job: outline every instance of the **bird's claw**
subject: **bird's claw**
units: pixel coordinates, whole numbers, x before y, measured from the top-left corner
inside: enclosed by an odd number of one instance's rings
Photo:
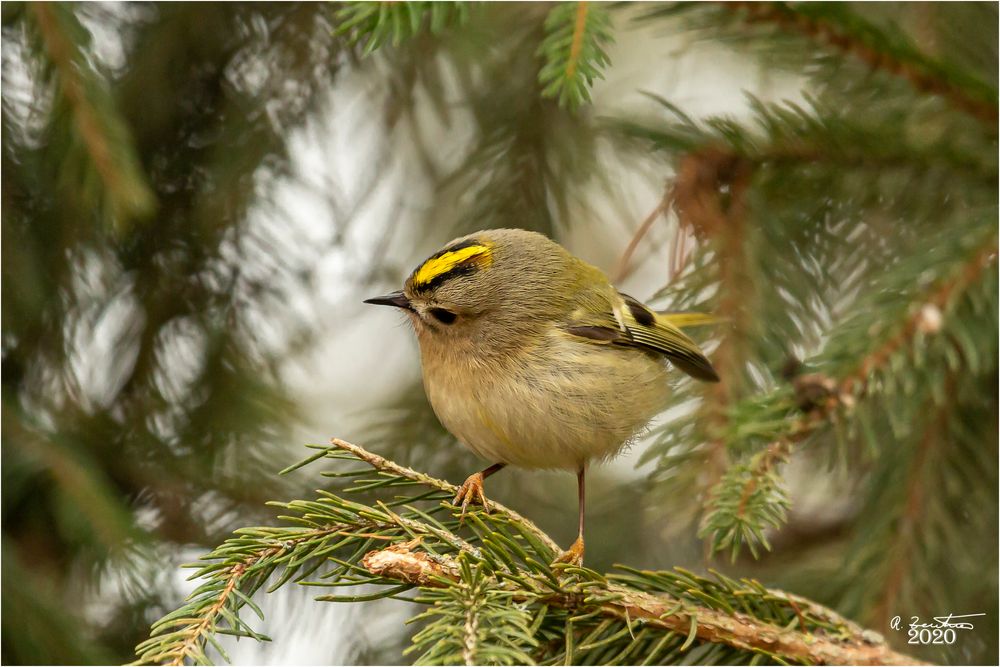
[[[488,505],[484,490],[484,477],[480,471],[471,475],[461,484],[451,504],[461,507],[460,524],[464,519],[468,506],[472,501],[482,505],[488,512]]]
[[[553,565],[558,564],[566,564],[576,566],[582,566],[584,554],[584,541],[582,537],[578,537],[570,547],[554,560]]]

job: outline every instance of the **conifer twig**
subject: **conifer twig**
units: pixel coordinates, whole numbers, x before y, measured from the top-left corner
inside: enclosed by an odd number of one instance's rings
[[[896,540],[905,546],[890,549],[887,554],[888,574],[872,609],[871,618],[883,627],[888,627],[893,609],[899,601],[899,597],[913,565],[914,553],[919,552],[919,544],[915,544],[919,518],[924,514],[926,492],[923,486],[923,474],[932,463],[935,448],[940,449],[941,440],[953,406],[946,403],[934,409],[933,402],[929,401],[928,407],[934,415],[924,432],[909,464],[906,486],[904,508],[899,527],[893,531]],[[947,389],[944,396],[953,397],[956,383],[954,373],[949,373],[946,380]]]
[[[101,129],[97,111],[91,107],[84,92],[84,87],[73,61],[73,47],[61,30],[53,6],[46,2],[38,2],[31,5],[41,35],[49,56],[60,76],[60,84],[62,91],[73,110],[78,129],[96,169],[108,189],[112,191],[117,190],[120,179],[110,154],[109,146],[110,142]]]
[[[165,664],[176,666],[183,665],[185,660],[191,657],[196,652],[206,633],[212,629],[216,618],[228,602],[231,597],[247,567],[247,563],[238,563],[229,568],[226,582],[224,587],[217,599],[203,616],[187,630],[188,635],[177,650],[172,655],[172,659]],[[267,557],[268,552],[262,552],[255,560],[260,560]]]
[[[938,282],[912,303],[923,307],[911,309],[905,319],[896,326],[897,332],[864,356],[853,371],[840,378],[830,378],[818,373],[796,379],[797,400],[805,413],[784,423],[781,433],[753,457],[748,464],[730,470],[713,485],[701,533],[711,536],[714,551],[729,545],[735,558],[739,545],[738,536],[743,533],[743,539],[753,551],[755,539],[767,546],[763,532],[753,528],[762,523],[777,527],[783,523],[788,503],[774,476],[775,466],[788,460],[795,446],[828,424],[841,408],[849,409],[867,393],[869,379],[888,364],[897,352],[911,345],[919,332],[928,327],[926,310],[929,306],[939,312],[945,310],[955,295],[969,288],[997,257],[997,238],[991,235],[987,241],[976,249],[950,279]],[[771,493],[756,493],[762,489]]]
[[[116,224],[122,226],[125,218],[146,215],[155,207],[155,197],[146,182],[130,142],[125,124],[114,109],[97,108],[88,90],[100,86],[92,73],[88,80],[89,69],[78,47],[67,33],[66,16],[71,16],[72,9],[57,3],[37,2],[30,5],[42,43],[55,72],[58,89],[69,108],[75,128],[116,215]]]
[[[632,272],[632,258],[640,243],[659,216],[665,214],[669,211],[671,199],[671,189],[668,188],[655,207],[641,223],[632,237],[617,264],[612,282],[619,283],[629,276]]]
[[[688,635],[694,623],[696,637],[704,641],[722,643],[745,651],[775,653],[786,659],[817,664],[893,665],[924,664],[909,656],[893,651],[877,633],[865,631],[828,609],[820,608],[825,618],[854,632],[848,639],[837,639],[775,626],[740,612],[726,613],[710,608],[683,602],[666,594],[653,594],[608,582],[603,589],[595,586],[588,587],[586,600],[576,596],[556,594],[541,597],[541,601],[551,607],[563,607],[581,615],[593,611],[631,623],[640,621],[647,625]],[[398,548],[369,553],[363,562],[374,576],[394,578],[428,588],[443,587],[459,568],[449,557],[428,562],[426,554]],[[537,593],[520,593],[515,590],[512,597],[516,601],[537,600]],[[778,591],[770,591],[775,597],[798,604],[799,598]],[[803,601],[811,611],[819,607],[815,603]],[[593,599],[609,601],[587,603]]]
[[[578,66],[586,28],[588,9],[588,2],[584,1],[577,2],[572,39],[566,67],[566,71],[565,75],[567,79],[572,79],[575,75]]]
[[[423,485],[451,493],[456,493],[459,488],[449,483],[393,462],[363,448],[338,438],[333,438],[330,442],[332,446],[348,452],[367,463],[377,470],[387,472],[418,482]],[[495,501],[487,499],[486,510],[501,512],[531,532],[544,544],[556,553],[561,552],[559,546],[533,523],[515,511]]]
[[[864,390],[866,383],[872,372],[884,366],[895,352],[907,345],[920,330],[926,316],[926,311],[922,308],[912,313],[900,327],[899,332],[861,360],[856,370],[841,381],[841,395],[850,394]],[[918,303],[943,310],[956,292],[960,292],[976,281],[985,269],[997,256],[997,239],[994,235],[974,253],[970,259],[952,279],[940,284]]]
[[[343,526],[328,526],[299,534],[276,545],[267,545],[228,564],[213,576],[213,588],[203,600],[204,604],[196,609],[182,608],[183,614],[179,616],[176,611],[153,624],[150,638],[135,648],[139,659],[134,664],[154,664],[183,665],[188,660],[201,664],[205,663],[205,646],[219,630],[222,621],[230,621],[233,633],[243,633],[259,639],[264,639],[240,621],[232,610],[240,607],[246,597],[238,592],[240,588],[256,568],[289,552],[297,545],[306,541],[337,533]],[[166,641],[161,635],[169,631]]]
[[[830,47],[854,56],[873,69],[883,70],[906,80],[918,91],[943,96],[955,106],[992,127],[997,123],[998,109],[995,99],[989,99],[977,81],[970,89],[943,76],[938,65],[915,50],[889,50],[877,48],[872,37],[878,32],[875,28],[862,23],[859,17],[851,18],[865,29],[861,34],[854,34],[836,21],[814,16],[781,3],[771,2],[727,2],[722,5],[731,9],[744,8],[749,22],[768,22],[779,26],[784,30],[803,34]]]
[[[681,161],[671,197],[681,224],[690,228],[696,237],[709,238],[715,241],[720,296],[716,314],[731,324],[713,355],[713,364],[721,380],[705,390],[705,401],[700,409],[711,431],[723,431],[728,406],[736,396],[742,381],[741,370],[745,361],[745,339],[747,328],[747,291],[753,284],[746,276],[746,260],[744,247],[746,220],[746,196],[754,171],[753,163],[732,151],[720,146],[707,146],[687,154]],[[714,488],[722,478],[729,462],[725,443],[720,437],[711,437],[705,453],[705,488]],[[728,189],[728,197],[721,194],[724,188]]]
[[[598,4],[591,6],[587,1],[572,3],[558,3],[548,13],[545,23],[546,34],[536,53],[544,58],[544,63],[538,75],[542,97],[556,98],[559,104],[574,109],[590,100],[590,87],[594,80],[603,76],[603,68],[610,62],[604,47],[612,41],[610,20],[605,9]]]
[[[332,471],[333,476],[352,478],[358,490],[429,487],[391,501],[406,508],[399,514],[382,501],[359,503],[323,490],[316,499],[271,504],[290,513],[280,517],[287,526],[244,528],[199,561],[195,577],[203,581],[185,604],[153,625],[150,638],[136,648],[140,663],[207,663],[209,646],[227,657],[215,635],[223,633],[266,640],[239,617],[244,605],[264,616],[251,597],[276,575],[269,592],[292,580],[304,586],[375,586],[375,592],[318,596],[318,602],[355,602],[395,596],[415,586],[421,590],[412,601],[430,606],[417,618],[429,621],[408,650],[422,652],[420,661],[446,665],[474,657],[476,662],[507,664],[581,659],[609,649],[622,659],[632,651],[653,651],[648,659],[676,660],[697,645],[725,663],[760,655],[779,662],[842,664],[913,664],[914,660],[892,651],[877,633],[868,632],[815,603],[764,587],[754,580],[735,581],[713,571],[711,579],[677,568],[673,571],[648,571],[619,566],[622,572],[605,575],[582,567],[548,564],[555,544],[528,521],[494,502],[491,515],[476,511],[468,516],[473,534],[469,543],[450,531],[459,529],[457,519],[440,522],[432,514],[453,509],[441,503],[440,491],[454,492],[451,484],[395,463],[346,441],[335,439],[289,471],[322,458],[365,463],[378,473],[371,478],[364,468]],[[432,505],[425,511],[415,506],[422,500]]]

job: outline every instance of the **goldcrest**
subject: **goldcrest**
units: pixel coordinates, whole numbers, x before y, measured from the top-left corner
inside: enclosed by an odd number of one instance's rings
[[[701,381],[719,381],[708,359],[680,327],[710,322],[708,315],[659,313],[615,289],[605,274],[539,233],[516,229],[499,229],[478,232],[452,241],[413,270],[401,291],[365,301],[404,309],[419,341],[424,387],[438,419],[457,439],[493,465],[467,478],[454,500],[465,511],[470,501],[485,503],[482,480],[507,465],[538,469],[564,469],[577,472],[579,487],[579,533],[576,543],[558,560],[579,563],[583,558],[584,478],[587,464],[615,456],[666,406],[669,395],[668,374],[672,366]]]

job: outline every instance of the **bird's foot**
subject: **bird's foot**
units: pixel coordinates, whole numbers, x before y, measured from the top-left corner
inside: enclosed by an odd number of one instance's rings
[[[552,564],[567,564],[577,566],[582,566],[584,554],[584,541],[581,535],[574,542],[569,549],[562,553]]]
[[[482,505],[488,512],[488,506],[486,497],[484,491],[484,476],[480,471],[469,476],[459,488],[451,504],[461,507],[460,522],[464,520],[467,508],[471,501]]]

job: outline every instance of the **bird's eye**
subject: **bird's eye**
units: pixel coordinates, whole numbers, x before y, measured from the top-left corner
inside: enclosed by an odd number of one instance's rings
[[[432,308],[427,312],[438,321],[444,324],[449,325],[453,323],[457,317],[456,313],[450,311],[442,308]]]

